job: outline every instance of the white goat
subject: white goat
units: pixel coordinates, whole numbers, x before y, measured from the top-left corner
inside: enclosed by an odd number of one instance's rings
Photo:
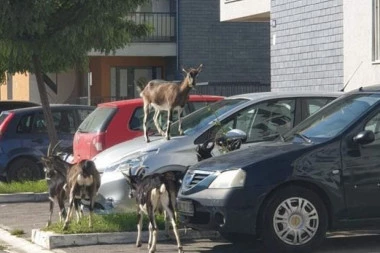
[[[195,87],[196,83],[195,79],[202,69],[202,64],[200,64],[198,68],[191,68],[188,70],[182,69],[186,75],[183,81],[179,85],[173,82],[160,82],[150,81],[145,87],[140,94],[144,102],[144,117],[143,124],[144,134],[146,142],[150,142],[147,131],[147,118],[149,114],[149,108],[151,104],[155,108],[154,121],[155,125],[159,133],[164,136],[165,136],[168,141],[170,137],[169,133],[172,120],[173,111],[177,109],[179,122],[179,131],[182,135],[181,118],[181,113],[188,100],[190,90]],[[168,116],[166,128],[166,132],[164,132],[158,121],[159,115],[162,110],[168,111]]]

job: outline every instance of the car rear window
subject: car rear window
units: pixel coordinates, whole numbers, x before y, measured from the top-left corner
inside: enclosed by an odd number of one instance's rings
[[[0,125],[3,123],[8,116],[9,114],[9,112],[3,112],[1,113],[0,114]]]
[[[78,132],[85,133],[89,133],[105,131],[108,125],[115,114],[117,110],[117,108],[113,107],[97,107],[92,113],[88,115],[80,125],[78,128]]]

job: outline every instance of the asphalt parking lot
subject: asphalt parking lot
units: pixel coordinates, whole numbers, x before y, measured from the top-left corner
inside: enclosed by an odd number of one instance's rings
[[[29,203],[6,203],[0,204],[0,223],[2,228],[11,231],[17,229],[26,232],[20,237],[30,242],[31,232],[32,228],[41,228],[45,226],[49,214],[48,207],[48,202],[31,202]],[[331,236],[314,252],[317,253],[380,253],[380,231],[361,231],[359,232],[345,232],[335,233]],[[204,239],[190,240],[183,240],[184,253],[200,252],[205,253],[267,253],[264,248],[261,242],[257,241],[243,244],[232,244],[221,239],[215,239],[211,240],[206,238]],[[141,248],[136,248],[134,244],[122,244],[100,245],[61,248],[48,251],[41,249],[41,252],[70,253],[118,253],[122,252],[126,253],[147,252],[147,245],[145,242]],[[157,252],[177,252],[175,241],[166,241],[157,243]],[[21,253],[23,252],[30,253],[27,251],[18,251],[10,246],[4,249],[0,247],[0,253],[7,252]],[[53,219],[58,219],[57,210],[55,210]],[[0,237],[0,245],[7,245],[2,243]]]

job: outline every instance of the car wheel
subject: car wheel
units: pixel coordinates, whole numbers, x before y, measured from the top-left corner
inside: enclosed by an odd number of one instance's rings
[[[15,181],[36,180],[41,179],[41,170],[37,163],[30,159],[24,158],[19,158],[11,163],[7,172],[7,180],[8,182]]]
[[[316,246],[325,238],[328,222],[327,212],[324,204],[317,194],[310,190],[302,187],[294,186],[282,190],[275,193],[268,203],[264,212],[264,217],[262,238],[265,244],[268,248],[276,251],[283,250],[287,252],[309,252],[312,248]]]

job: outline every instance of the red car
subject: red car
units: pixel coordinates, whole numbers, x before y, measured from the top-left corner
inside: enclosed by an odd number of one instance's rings
[[[143,108],[143,100],[140,98],[132,99],[105,103],[99,104],[95,110],[82,122],[75,134],[73,142],[74,161],[79,161],[83,159],[90,159],[100,152],[114,145],[134,138],[143,135],[143,128],[142,124],[144,115]],[[221,96],[201,95],[190,95],[189,100],[182,113],[186,115],[210,103],[218,101],[225,98]],[[149,116],[148,129],[155,129],[153,119],[154,110],[152,109]],[[160,120],[162,126],[166,121],[166,113],[162,111]],[[174,114],[174,121],[176,118],[176,114]]]

